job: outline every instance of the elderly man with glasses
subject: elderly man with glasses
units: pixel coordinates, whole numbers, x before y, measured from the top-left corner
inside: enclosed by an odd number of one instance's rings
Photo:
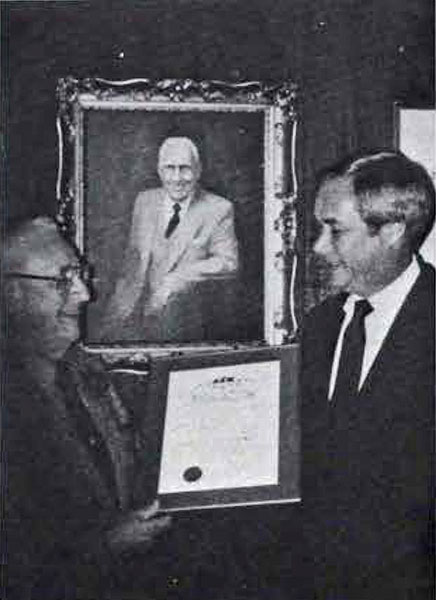
[[[128,414],[107,383],[96,383],[93,388],[107,393],[105,397],[77,393],[73,387],[59,385],[59,362],[72,343],[78,338],[80,309],[90,298],[86,269],[75,251],[62,238],[55,223],[50,218],[40,217],[21,224],[9,233],[6,241],[3,270],[3,321],[5,332],[4,388],[2,414],[2,462],[6,536],[2,535],[2,563],[7,566],[7,577],[3,579],[7,600],[31,598],[52,599],[116,598],[115,590],[122,582],[122,556],[146,549],[154,537],[168,525],[168,517],[157,516],[157,505],[135,509],[129,496],[128,468],[134,441]]]

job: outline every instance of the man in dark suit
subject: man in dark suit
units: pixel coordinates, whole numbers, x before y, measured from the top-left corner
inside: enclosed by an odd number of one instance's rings
[[[146,550],[157,533],[166,528],[169,517],[156,517],[157,507],[137,508],[130,499],[134,434],[129,416],[101,369],[92,364],[74,363],[74,356],[64,363],[61,378],[58,368],[66,350],[77,339],[80,308],[90,299],[83,268],[76,253],[61,236],[54,222],[45,216],[18,225],[7,237],[3,273],[2,305],[5,309],[5,356],[2,381],[2,490],[4,526],[2,532],[3,592],[8,599],[77,600],[104,598],[124,598],[123,592],[117,596],[117,587],[123,585],[122,556]]]
[[[332,288],[338,292],[313,310],[306,320],[303,335],[303,377],[302,381],[303,449],[302,483],[306,541],[310,568],[307,575],[315,585],[307,598],[346,600],[429,599],[433,597],[434,575],[434,475],[435,327],[435,273],[433,267],[423,262],[418,252],[434,221],[435,190],[430,178],[423,168],[397,151],[381,151],[349,158],[322,174],[316,196],[315,215],[321,231],[313,250],[330,268]]]
[[[163,187],[140,192],[135,200],[128,243],[120,275],[105,312],[105,338],[109,340],[176,341],[192,341],[217,338],[232,334],[232,324],[215,327],[214,333],[208,333],[206,314],[219,294],[224,310],[226,293],[230,294],[238,267],[238,246],[234,229],[233,207],[231,202],[199,187],[201,164],[198,149],[188,137],[168,137],[159,149],[158,171]]]

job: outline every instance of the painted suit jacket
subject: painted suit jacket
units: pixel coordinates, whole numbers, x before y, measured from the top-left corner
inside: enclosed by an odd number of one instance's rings
[[[376,573],[397,572],[398,589],[408,598],[406,589],[415,590],[410,598],[427,598],[426,591],[432,585],[429,568],[434,552],[434,460],[435,374],[435,272],[432,266],[424,263],[418,278],[400,310],[354,402],[349,406],[339,407],[328,401],[328,387],[334,351],[341,324],[344,295],[333,297],[314,309],[307,319],[303,337],[303,378],[302,382],[303,456],[302,481],[303,507],[308,515],[305,532],[311,546],[311,554],[340,578],[342,573],[349,583],[367,575],[367,583]],[[359,600],[366,597],[359,587]],[[416,590],[424,590],[420,596]]]
[[[163,187],[140,192],[135,201],[129,239],[120,276],[106,310],[105,329],[109,330],[114,329],[120,331],[135,311],[158,318],[165,309],[166,300],[170,299],[177,303],[178,297],[189,294],[191,288],[196,284],[215,278],[234,276],[238,267],[238,247],[234,229],[233,206],[228,200],[201,189],[197,191],[180,223],[168,241],[169,245],[167,259],[161,269],[160,280],[165,288],[166,297],[162,298],[159,293],[153,295],[154,290],[150,290],[148,284],[148,275],[152,259],[154,241],[165,199]],[[191,294],[188,303],[185,297],[185,306],[190,308],[191,316],[195,311],[196,303],[189,305],[195,295]],[[179,311],[179,318],[183,318],[183,311]]]

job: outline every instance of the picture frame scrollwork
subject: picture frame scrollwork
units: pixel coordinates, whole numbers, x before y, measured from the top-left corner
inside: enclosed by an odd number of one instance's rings
[[[205,157],[204,172],[206,187],[233,201],[242,265],[243,291],[237,298],[242,305],[234,336],[175,342],[171,339],[155,344],[145,338],[119,341],[99,339],[99,301],[89,304],[84,321],[82,340],[86,347],[107,351],[132,352],[173,350],[181,347],[186,350],[232,347],[236,344],[281,345],[295,341],[299,296],[296,283],[297,261],[297,206],[299,199],[296,163],[298,117],[297,108],[298,93],[296,85],[289,81],[269,85],[254,81],[237,83],[183,79],[136,79],[113,81],[97,78],[78,79],[67,77],[59,80],[57,90],[57,128],[59,144],[59,165],[56,189],[58,206],[57,219],[62,229],[95,268],[97,294],[107,295],[115,270],[110,271],[126,243],[134,195],[141,186],[153,185],[152,161],[156,162],[156,151],[163,138],[177,132],[197,140]],[[140,160],[143,153],[150,162],[144,167]]]

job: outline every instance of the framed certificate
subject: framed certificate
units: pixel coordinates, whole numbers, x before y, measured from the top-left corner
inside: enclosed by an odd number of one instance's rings
[[[295,502],[300,500],[300,436],[298,394],[298,347],[292,345],[280,347],[262,347],[207,355],[165,357],[151,361],[148,400],[144,422],[148,472],[152,471],[157,493],[162,509],[169,511],[267,503]]]

